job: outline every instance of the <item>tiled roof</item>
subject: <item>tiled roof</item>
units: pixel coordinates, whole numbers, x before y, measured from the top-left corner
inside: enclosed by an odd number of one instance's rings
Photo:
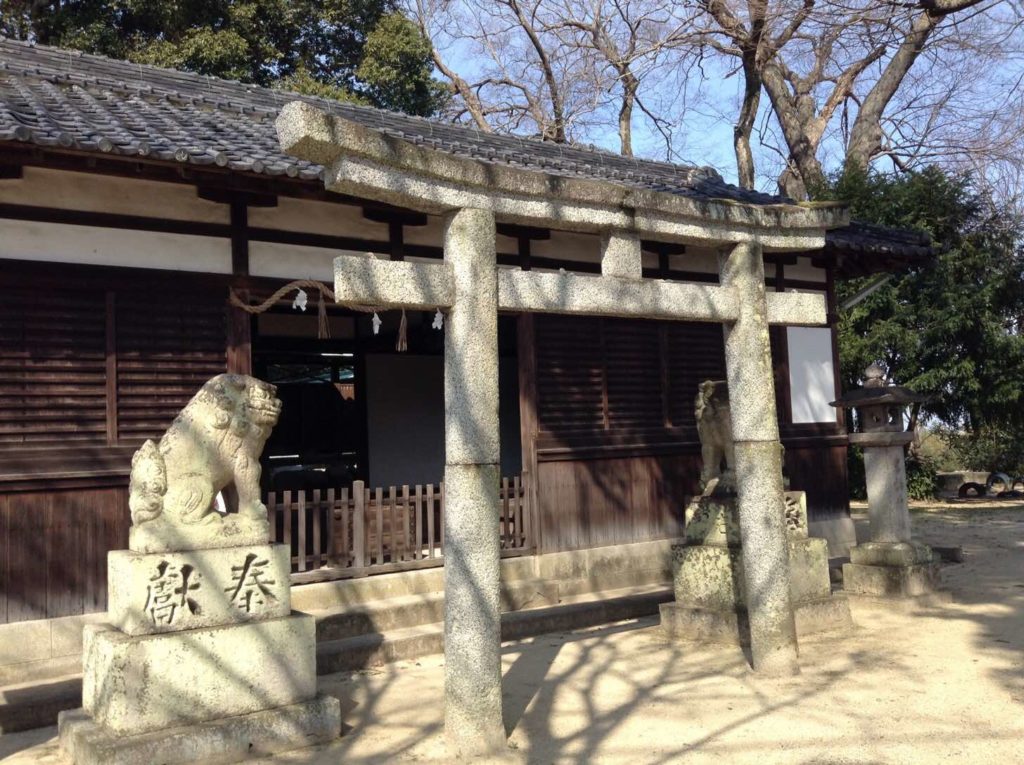
[[[793,200],[727,184],[714,169],[631,158],[605,151],[501,134],[487,133],[468,127],[188,73],[0,38],[0,141],[197,165],[214,165],[241,173],[320,180],[323,168],[281,153],[274,122],[281,106],[297,98],[342,117],[418,145],[485,162],[506,164],[564,177],[582,177],[703,199],[723,199],[752,204],[778,204]],[[932,251],[920,235],[856,222],[847,228],[828,232],[828,248],[837,254],[924,257]]]
[[[480,161],[507,164],[561,176],[594,178],[648,189],[703,198],[721,198],[756,204],[783,203],[784,198],[728,185],[715,170],[626,157],[605,151],[485,132],[478,129],[173,70],[135,64],[77,52],[0,39],[0,140],[204,165],[213,164],[242,172],[316,179],[321,167],[282,154],[273,122],[282,105],[299,98],[339,116],[412,143]]]

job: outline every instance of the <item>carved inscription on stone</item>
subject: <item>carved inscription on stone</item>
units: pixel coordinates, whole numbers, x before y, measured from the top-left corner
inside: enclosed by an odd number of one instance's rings
[[[157,566],[155,573],[149,580],[146,591],[146,601],[143,609],[149,616],[154,625],[173,625],[183,609],[194,615],[201,613],[201,607],[192,594],[199,590],[201,575],[189,564],[175,565],[163,559]]]
[[[231,603],[247,614],[257,613],[269,604],[275,604],[278,599],[270,588],[278,582],[268,576],[269,559],[260,559],[255,553],[249,553],[241,565],[232,566],[232,585],[225,588]]]
[[[108,612],[110,622],[126,633],[132,635],[164,633],[287,616],[290,612],[290,549],[282,545],[257,545],[237,548],[219,548],[196,551],[140,554],[129,551],[115,551],[110,554]]]

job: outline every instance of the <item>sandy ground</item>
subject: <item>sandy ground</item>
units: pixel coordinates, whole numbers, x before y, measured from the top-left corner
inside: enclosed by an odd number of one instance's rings
[[[653,618],[593,630],[549,635],[504,647],[505,724],[510,733],[508,761],[532,763],[812,763],[846,764],[963,762],[1024,763],[1024,504],[971,504],[914,512],[918,536],[931,544],[964,546],[965,563],[945,566],[944,576],[956,602],[907,614],[855,605],[855,634],[804,639],[801,644],[802,675],[782,680],[762,679],[749,671],[742,654],[667,643]],[[444,761],[441,656],[360,673],[322,678],[324,690],[341,697],[347,710],[345,735],[331,746],[263,760],[264,765]],[[52,729],[0,737],[0,760],[7,765],[58,762]]]

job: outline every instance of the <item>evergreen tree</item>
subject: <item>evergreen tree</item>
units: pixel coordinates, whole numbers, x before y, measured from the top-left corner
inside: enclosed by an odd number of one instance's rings
[[[432,77],[431,47],[417,27],[399,11],[397,0],[123,0],[7,0],[0,7],[0,34],[133,61],[270,86],[283,87],[314,95],[352,100],[424,116],[434,114],[444,104],[446,89]]]
[[[901,273],[858,305],[842,312],[839,328],[840,357],[844,387],[848,390],[857,384],[864,368],[874,359],[882,363],[891,379],[936,398],[922,408],[968,438],[960,446],[976,450],[975,460],[982,470],[1000,467],[985,461],[1006,459],[986,456],[992,449],[977,450],[982,443],[1024,439],[1024,224],[1008,210],[994,210],[976,191],[968,175],[948,175],[935,167],[900,175],[850,171],[834,178],[820,196],[849,201],[853,218],[886,225],[927,231],[938,251],[935,261]],[[857,279],[838,284],[839,303],[862,288],[868,279]]]

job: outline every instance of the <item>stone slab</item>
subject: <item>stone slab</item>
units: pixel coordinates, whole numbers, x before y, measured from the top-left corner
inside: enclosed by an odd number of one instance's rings
[[[328,742],[337,737],[340,729],[340,705],[337,699],[327,696],[318,696],[308,701],[253,713],[131,736],[116,734],[98,725],[81,709],[61,713],[59,720],[59,737],[61,748],[69,761],[77,765],[177,765],[185,763],[230,763]]]
[[[334,289],[336,302],[340,304],[379,307],[383,309],[392,308],[403,308],[425,310],[450,307],[454,299],[454,283],[450,265],[445,263],[421,263],[406,261],[394,261],[378,259],[370,255],[341,255],[334,259],[335,284]]]
[[[106,623],[86,628],[83,663],[83,707],[100,724],[117,733],[132,734],[197,723],[307,701],[316,695],[315,620],[311,615],[297,614],[267,621],[157,635],[128,636]]]
[[[724,610],[703,608],[673,602],[660,604],[661,625],[666,636],[673,640],[728,645],[748,645],[750,638],[749,619],[745,608]],[[842,596],[832,596],[827,598],[808,601],[794,606],[794,613],[797,635],[801,637],[824,632],[849,632],[854,627],[848,600]]]
[[[909,566],[880,566],[846,563],[843,567],[843,589],[850,594],[895,598],[912,597],[935,592],[941,588],[940,573],[940,566],[936,563],[921,564]]]
[[[151,553],[206,549],[226,548],[267,544],[269,540],[269,521],[265,518],[255,518],[232,513],[225,515],[212,514],[205,517],[204,522],[190,525],[168,522],[161,517],[141,524],[133,524],[129,530],[129,547],[133,552]]]
[[[108,555],[108,615],[110,623],[129,635],[164,633],[284,617],[290,615],[290,550],[284,544],[265,545],[166,553],[143,554],[125,550],[111,551]]]
[[[931,549],[923,543],[911,542],[888,543],[882,542],[865,542],[850,549],[850,558],[852,563],[862,565],[885,566],[909,566],[932,563],[936,561]]]
[[[768,323],[774,325],[801,326],[823,326],[827,325],[825,297],[821,294],[789,292],[771,292],[766,294],[766,306]]]

